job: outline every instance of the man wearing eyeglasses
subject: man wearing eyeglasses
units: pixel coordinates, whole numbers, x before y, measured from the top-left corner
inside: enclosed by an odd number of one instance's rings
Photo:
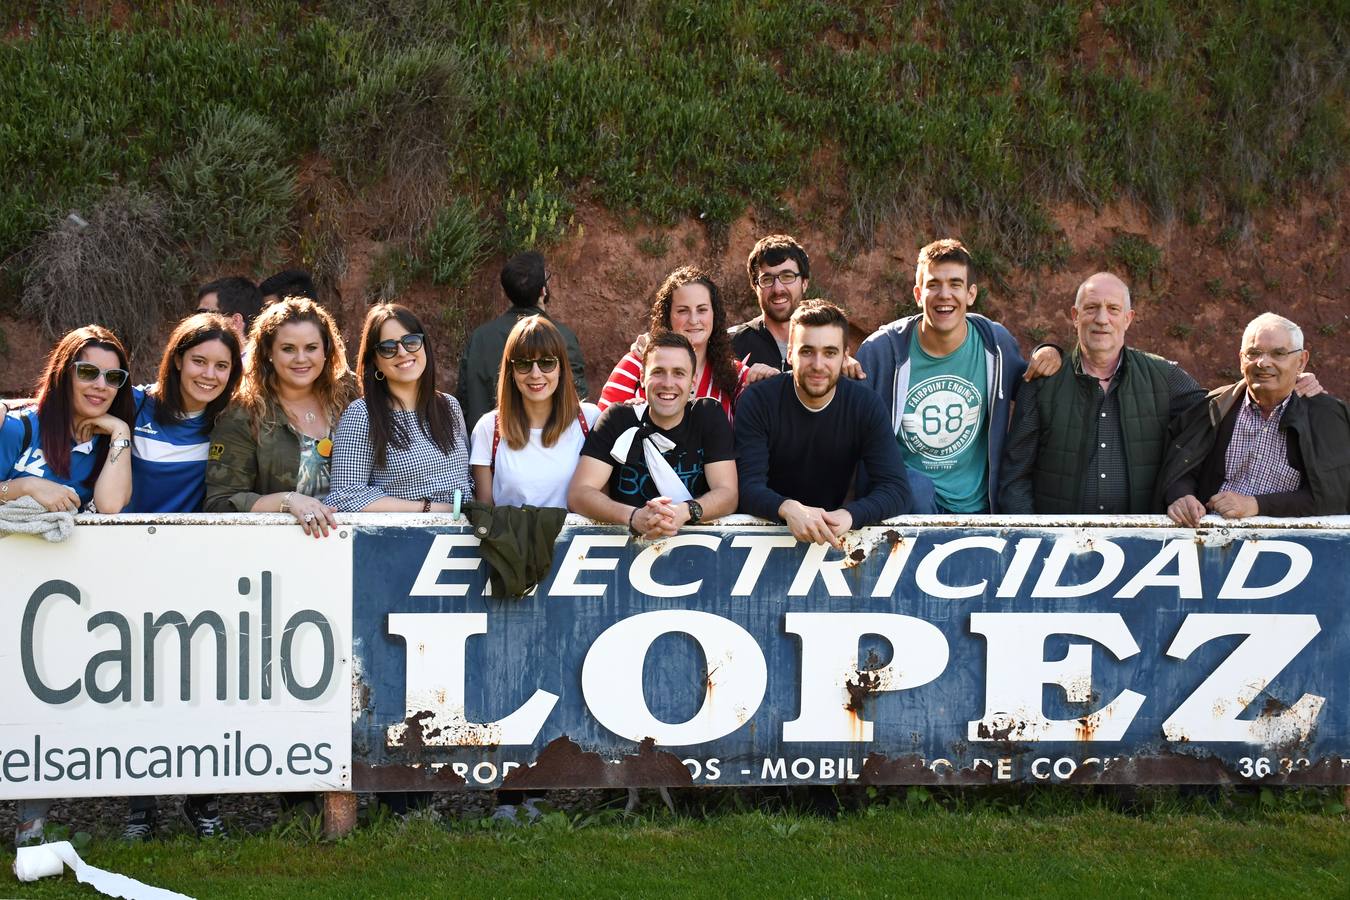
[[[1345,403],[1326,394],[1298,397],[1294,387],[1309,358],[1301,328],[1288,319],[1266,312],[1250,322],[1244,331],[1239,361],[1244,380],[1210,391],[1204,402],[1181,416],[1175,425],[1159,483],[1168,516],[1179,525],[1196,528],[1207,511],[1228,519],[1262,516],[1285,517],[1346,514],[1350,509],[1350,412]]]
[[[1000,489],[1000,512],[1014,514],[1142,514],[1159,511],[1154,504],[1155,485],[1166,444],[1169,422],[1204,399],[1205,390],[1175,362],[1126,346],[1126,334],[1134,318],[1129,287],[1112,273],[1098,272],[1078,287],[1071,313],[1078,341],[1060,372],[1021,386],[1004,457]]]
[[[456,395],[462,406],[466,421],[471,427],[486,413],[496,407],[497,382],[502,356],[508,336],[519,319],[533,315],[544,315],[556,326],[563,336],[578,398],[584,400],[588,398],[584,361],[576,333],[546,312],[551,297],[548,284],[551,275],[547,272],[543,255],[532,251],[518,254],[508,259],[501,272],[500,279],[503,290],[512,304],[510,310],[473,330],[460,359]]]
[[[750,366],[761,364],[778,371],[786,371],[790,366],[788,355],[789,321],[809,286],[809,258],[803,247],[790,235],[776,234],[764,237],[754,245],[747,260],[747,272],[761,310],[761,315],[731,329],[733,349],[737,357]]]

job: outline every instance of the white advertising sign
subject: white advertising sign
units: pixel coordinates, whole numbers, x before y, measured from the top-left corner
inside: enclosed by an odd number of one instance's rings
[[[0,539],[0,672],[6,695],[0,706],[0,799],[254,791],[347,790],[351,782],[351,539],[347,530],[317,541],[293,527],[159,525],[78,526],[69,541],[53,544],[22,535]]]

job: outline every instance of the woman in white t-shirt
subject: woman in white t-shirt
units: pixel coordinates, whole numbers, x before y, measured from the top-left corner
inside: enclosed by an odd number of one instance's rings
[[[480,503],[566,508],[566,493],[587,433],[599,414],[598,406],[579,402],[568,364],[564,339],[556,327],[543,315],[521,318],[508,336],[500,367],[497,392],[497,409],[482,416],[472,432],[470,462],[475,496]]]

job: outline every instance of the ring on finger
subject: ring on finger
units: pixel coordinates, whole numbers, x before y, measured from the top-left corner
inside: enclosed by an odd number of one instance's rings
[[[314,513],[310,512],[303,515],[303,520],[307,523],[312,523],[316,517]]]

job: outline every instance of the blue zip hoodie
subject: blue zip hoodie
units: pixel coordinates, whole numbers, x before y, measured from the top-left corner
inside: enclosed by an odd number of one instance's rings
[[[998,513],[999,473],[1012,407],[1027,366],[1015,339],[1005,327],[981,315],[967,314],[968,325],[976,330],[985,347],[987,379],[986,392],[992,403],[988,420],[988,476],[989,506],[991,513]],[[910,341],[922,315],[916,315],[897,320],[881,327],[864,341],[858,350],[857,357],[868,377],[861,384],[870,387],[880,395],[890,410],[893,433],[899,433],[910,376]],[[928,477],[909,469],[910,482],[929,482],[928,497],[935,493]],[[916,492],[915,501],[920,500],[920,493]]]

